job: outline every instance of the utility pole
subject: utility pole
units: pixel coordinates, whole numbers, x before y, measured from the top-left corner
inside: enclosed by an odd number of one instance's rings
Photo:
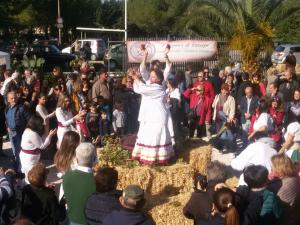
[[[125,70],[127,69],[125,63],[126,65],[127,59],[127,0],[124,0],[125,7],[124,8],[124,18],[125,16],[124,21],[124,44],[123,59],[123,71],[127,71]]]
[[[127,0],[125,0],[125,11],[124,9],[125,13],[124,18],[125,16],[124,21],[124,23],[125,35],[124,34],[125,38],[124,37],[125,41],[124,39],[126,45],[127,41]]]
[[[58,11],[57,20],[58,36],[58,45],[61,45],[61,40],[62,30],[61,30],[63,27],[63,19],[61,18],[60,7],[60,0],[57,0],[57,9]]]

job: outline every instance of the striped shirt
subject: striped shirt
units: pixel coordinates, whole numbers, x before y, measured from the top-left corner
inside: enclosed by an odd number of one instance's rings
[[[13,193],[13,190],[8,180],[5,176],[0,176],[0,201],[1,205],[3,203],[11,197],[12,197]]]

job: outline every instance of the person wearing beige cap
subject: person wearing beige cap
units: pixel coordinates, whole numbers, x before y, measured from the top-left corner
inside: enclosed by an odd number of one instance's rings
[[[131,225],[135,224],[142,225],[154,225],[155,223],[146,215],[141,211],[146,201],[144,195],[144,190],[139,187],[141,186],[135,185],[128,185],[123,191],[122,195],[119,199],[122,206],[123,207],[119,210],[115,210],[106,216],[103,222],[103,225]]]

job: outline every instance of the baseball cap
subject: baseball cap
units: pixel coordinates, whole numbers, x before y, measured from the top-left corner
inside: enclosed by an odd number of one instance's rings
[[[123,191],[123,197],[127,199],[139,200],[144,199],[144,190],[137,185],[128,185]]]

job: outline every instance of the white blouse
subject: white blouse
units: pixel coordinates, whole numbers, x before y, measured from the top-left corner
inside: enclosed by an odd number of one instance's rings
[[[62,126],[67,127],[69,126],[74,122],[72,113],[70,112],[72,111],[65,111],[60,107],[58,108],[57,108],[55,112],[57,119],[58,122],[61,123]]]
[[[253,126],[253,130],[256,131],[260,129],[261,127],[266,126],[268,129],[268,131],[272,131],[273,129],[273,122],[269,114],[267,113],[261,113],[257,120],[254,122]]]
[[[38,104],[36,107],[36,112],[43,118],[44,122],[45,125],[46,123],[46,121],[50,118],[55,116],[55,111],[50,114],[48,112],[45,106]]]
[[[31,130],[32,129],[26,128],[22,136],[21,145],[22,149],[27,150],[44,149],[50,144],[50,139],[47,135],[47,137],[44,141],[39,134]]]

